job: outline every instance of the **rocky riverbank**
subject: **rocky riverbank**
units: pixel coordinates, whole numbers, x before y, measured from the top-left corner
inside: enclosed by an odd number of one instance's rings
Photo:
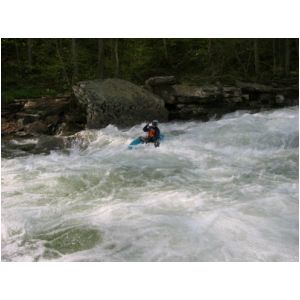
[[[2,104],[1,115],[1,133],[2,137],[9,137],[13,136],[20,137],[31,137],[39,135],[70,135],[85,128],[86,120],[86,115],[84,110],[79,104],[73,95],[65,95],[59,97],[51,98],[47,97],[32,99],[17,99],[11,102]]]
[[[165,77],[155,77],[148,79],[145,83],[145,87],[160,97],[165,101],[165,106],[169,113],[169,120],[180,120],[199,119],[205,121],[213,117],[218,118],[225,114],[238,110],[248,110],[254,112],[262,110],[298,105],[299,103],[299,88],[297,82],[288,86],[281,83],[273,83],[269,85],[254,83],[241,82],[237,81],[234,85],[223,85],[220,83],[213,85],[193,86],[178,84],[174,76],[169,76]]]
[[[155,118],[161,121],[176,120],[188,120],[192,119],[206,121],[213,117],[218,118],[224,114],[238,110],[248,110],[254,112],[262,110],[298,105],[299,101],[299,94],[298,82],[290,84],[282,83],[261,84],[255,83],[237,82],[233,85],[223,85],[219,82],[214,85],[192,86],[178,83],[174,76],[166,76],[164,77],[153,77],[146,80],[145,85],[141,87],[124,80],[114,79],[99,80],[80,82],[73,87],[74,94],[71,94],[53,98],[45,97],[37,99],[17,99],[11,102],[2,104],[1,134],[3,139],[9,139],[13,137],[26,138],[41,136],[52,136],[56,138],[70,136],[86,128],[103,128],[109,124],[113,124],[123,128]],[[50,139],[46,139],[46,145]]]

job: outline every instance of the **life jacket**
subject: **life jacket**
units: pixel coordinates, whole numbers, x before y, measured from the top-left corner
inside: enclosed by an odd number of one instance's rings
[[[148,137],[151,138],[155,137],[156,135],[156,130],[153,128],[151,128],[148,132]]]

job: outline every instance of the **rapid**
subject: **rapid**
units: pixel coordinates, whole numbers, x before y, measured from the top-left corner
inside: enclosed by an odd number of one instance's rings
[[[245,110],[226,115],[220,120],[161,123],[159,127],[165,138],[160,147],[155,149],[152,145],[141,145],[130,151],[127,147],[131,140],[142,134],[143,123],[130,128],[120,129],[112,125],[100,130],[86,130],[80,133],[80,141],[74,142],[71,148],[36,154],[3,156],[1,163],[1,211],[2,217],[1,235],[2,261],[299,261],[299,107],[281,109],[251,114]],[[36,143],[33,138],[22,143]]]

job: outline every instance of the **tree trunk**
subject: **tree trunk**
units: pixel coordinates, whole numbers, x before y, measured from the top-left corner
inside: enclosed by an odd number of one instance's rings
[[[212,43],[212,39],[210,38],[208,39],[207,52],[209,63],[211,60],[211,55]]]
[[[20,67],[21,62],[20,61],[20,56],[18,44],[18,39],[15,39],[15,45],[16,55],[17,63]]]
[[[238,62],[241,66],[243,70],[244,75],[246,78],[248,74],[247,73],[247,69],[239,55],[236,44],[236,41],[232,42],[234,43],[233,46],[236,58]]]
[[[273,75],[276,75],[276,66],[277,68],[276,61],[276,39],[273,39],[272,41],[273,57]]]
[[[98,76],[101,80],[103,77],[103,68],[104,70],[103,54],[104,42],[102,38],[98,38],[98,53],[97,70]]]
[[[255,70],[255,74],[258,75],[260,71],[260,65],[259,54],[258,43],[258,39],[255,38],[254,41],[254,60]]]
[[[212,58],[212,39],[210,38],[208,39],[207,40],[207,57],[208,65],[208,69],[211,75],[212,74],[214,73],[214,64],[211,58]]]
[[[61,55],[59,47],[59,43],[58,39],[55,39],[55,43],[56,47],[57,56],[59,60],[61,66],[64,79],[68,85],[69,87],[70,85],[70,81],[67,74],[63,59]]]
[[[78,65],[77,54],[76,39],[74,38],[72,38],[72,52],[71,50],[72,56],[72,84],[74,84],[78,79]]]
[[[115,39],[114,49],[115,59],[115,77],[118,77],[119,75],[119,63],[118,48],[118,39]]]
[[[249,51],[248,62],[247,60],[246,71],[248,75],[249,71],[249,66],[250,66],[252,62],[252,58],[253,52],[251,51]],[[250,45],[251,45],[249,42],[249,47],[250,49]]]
[[[277,62],[277,73],[282,74],[283,64],[283,60],[282,56],[283,58],[282,43],[282,39],[278,38],[277,41],[277,51],[278,55]]]
[[[240,64],[243,70],[244,75],[247,77],[247,69],[243,62],[242,61],[237,50],[238,49],[234,49],[238,63]]]
[[[32,66],[32,40],[33,39],[29,38],[27,40],[27,50],[28,64],[31,69]]]
[[[289,40],[287,37],[285,40],[285,75],[287,76],[289,74],[290,68],[290,45]]]
[[[164,37],[163,39],[163,43],[164,51],[165,60],[168,62],[169,62],[169,58],[167,46],[167,41]]]

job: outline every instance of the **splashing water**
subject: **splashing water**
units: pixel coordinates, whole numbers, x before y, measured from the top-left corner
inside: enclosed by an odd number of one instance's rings
[[[159,125],[166,138],[158,149],[150,145],[141,145],[135,150],[126,150],[130,141],[141,134],[142,123],[128,130],[119,130],[113,125],[101,130],[80,132],[81,137],[88,146],[83,149],[75,145],[68,153],[61,151],[52,151],[49,155],[39,154],[2,159],[2,260],[7,261],[235,261],[297,261],[299,245],[298,160],[298,107],[254,114],[239,112],[227,115],[223,119],[206,122],[175,122]]]

